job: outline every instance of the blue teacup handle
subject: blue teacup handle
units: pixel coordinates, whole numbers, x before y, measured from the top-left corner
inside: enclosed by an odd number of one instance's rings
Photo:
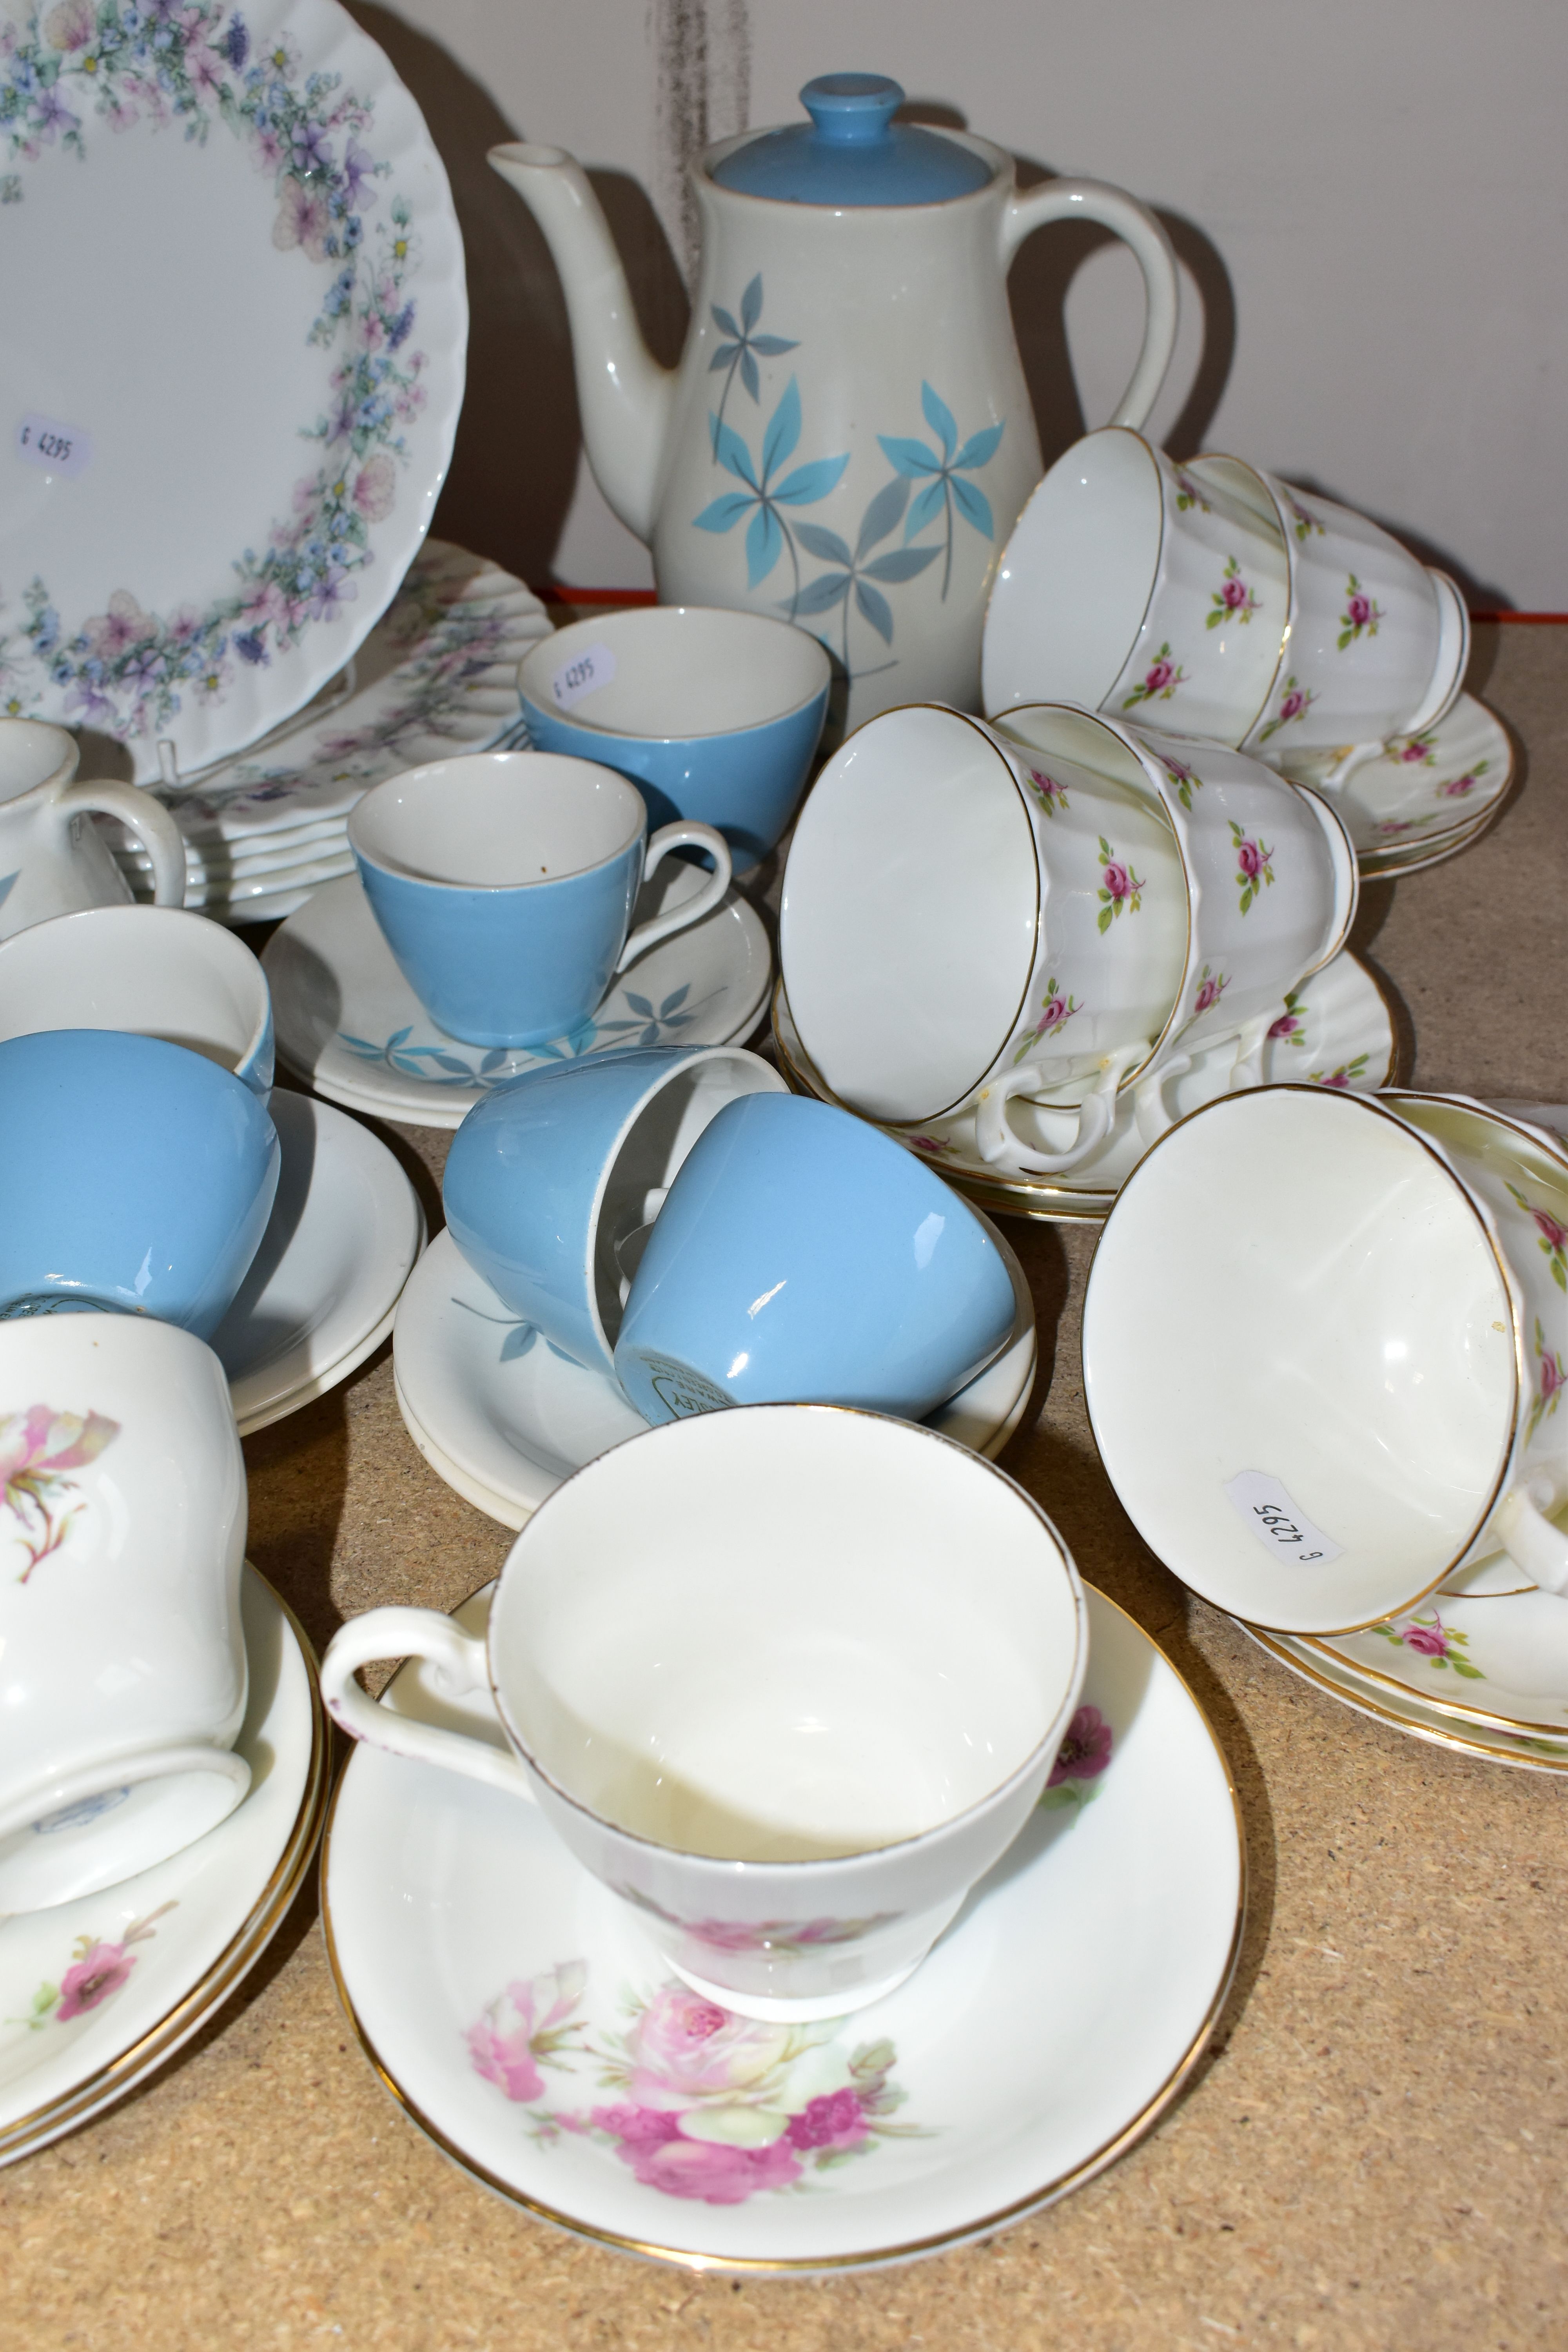
[[[682,845],[696,845],[712,854],[716,869],[697,897],[669,912],[647,921],[630,932],[615,969],[619,972],[652,944],[700,920],[716,908],[729,889],[731,877],[731,858],[729,845],[715,828],[698,822],[676,822],[653,834],[647,845],[643,877],[646,883],[666,854]]]

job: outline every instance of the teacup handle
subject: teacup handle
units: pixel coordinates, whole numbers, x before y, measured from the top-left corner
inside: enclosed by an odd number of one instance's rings
[[[1039,1093],[1044,1076],[1037,1065],[1024,1064],[989,1081],[981,1093],[976,1107],[976,1133],[979,1154],[987,1165],[1001,1166],[1014,1175],[1062,1172],[1082,1162],[1108,1135],[1114,1121],[1119,1087],[1125,1072],[1148,1052],[1147,1042],[1140,1042],[1107,1057],[1079,1108],[1077,1132],[1073,1143],[1060,1153],[1036,1152],[1021,1145],[1006,1118],[1006,1103],[1015,1096]]]
[[[186,868],[184,839],[173,817],[146,790],[105,780],[75,783],[59,794],[54,804],[65,819],[89,812],[113,815],[133,833],[149,856],[153,867],[155,907],[184,907]]]
[[[1174,347],[1179,314],[1179,284],[1174,253],[1164,229],[1153,215],[1123,190],[1089,180],[1062,178],[1010,196],[1002,215],[1000,260],[1005,273],[1019,246],[1037,227],[1062,219],[1091,220],[1106,227],[1130,247],[1142,269],[1146,293],[1146,319],[1143,340],[1133,374],[1109,423],[1138,428],[1148,416],[1166,373]]]
[[[1544,1515],[1529,1486],[1510,1494],[1497,1512],[1492,1524],[1510,1559],[1542,1590],[1568,1598],[1568,1537]],[[1540,1500],[1550,1502],[1550,1494],[1542,1490]]]
[[[697,897],[668,913],[644,923],[629,934],[616,969],[623,971],[630,961],[654,943],[703,919],[719,906],[731,883],[731,858],[729,845],[716,828],[696,822],[681,821],[664,827],[652,835],[647,845],[643,877],[645,882],[669,851],[683,845],[695,845],[709,851],[715,859],[715,871]]]
[[[1320,970],[1342,950],[1359,909],[1360,869],[1356,853],[1344,824],[1327,799],[1306,784],[1293,786],[1321,825],[1329,852],[1333,874],[1333,906],[1328,934],[1315,962],[1300,977],[1297,986]]]
[[[468,1635],[449,1618],[437,1611],[403,1606],[373,1609],[343,1624],[328,1646],[320,1668],[321,1696],[331,1717],[350,1736],[392,1753],[451,1769],[533,1802],[533,1790],[517,1759],[478,1738],[405,1717],[368,1696],[353,1679],[356,1668],[374,1661],[408,1656],[424,1659],[433,1666],[436,1689],[450,1698],[489,1688],[487,1643],[483,1637]]]

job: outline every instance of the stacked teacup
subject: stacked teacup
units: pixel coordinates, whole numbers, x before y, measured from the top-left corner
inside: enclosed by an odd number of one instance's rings
[[[795,831],[784,881],[780,944],[787,1012],[824,1092],[928,1152],[963,1139],[967,1154],[1010,1180],[1073,1171],[1091,1185],[1106,1164],[1136,1154],[1172,1123],[1164,1089],[1201,1053],[1224,1048],[1231,1089],[1259,1084],[1261,1047],[1289,993],[1341,950],[1353,917],[1358,886],[1354,853],[1332,809],[1245,754],[1214,744],[1193,746],[1061,703],[1026,703],[988,726],[932,706],[893,710],[862,727],[825,766]],[[1008,1106],[1023,1096],[1055,1124],[1054,1139],[1032,1142],[1014,1127]]]
[[[0,1625],[8,1698],[0,1721],[0,1913],[48,1907],[129,1878],[206,1833],[245,1797],[249,1768],[232,1752],[247,1696],[238,1594],[247,1519],[244,1468],[227,1381],[210,1339],[261,1244],[279,1180],[279,1146],[269,1111],[271,1036],[265,983],[247,950],[192,915],[101,907],[37,924],[0,945],[0,1118],[8,1143],[0,1162]],[[135,1020],[189,1038],[184,1045],[127,1026]]]
[[[1158,1144],[1131,1177],[1109,1218],[1088,1284],[1083,1343],[1086,1399],[1106,1470],[1135,1526],[1155,1554],[1193,1589],[1245,1622],[1293,1636],[1328,1637],[1403,1618],[1435,1591],[1568,1592],[1568,1539],[1557,1519],[1568,1499],[1568,1415],[1559,1411],[1568,1359],[1568,1156],[1557,1137],[1466,1098],[1396,1093],[1375,1098],[1289,1086],[1220,1102],[1194,1113]]]
[[[987,615],[983,660],[984,709],[992,715],[1036,699],[1067,700],[1172,733],[1243,749],[1274,763],[1331,746],[1341,753],[1323,779],[1331,793],[1391,737],[1417,733],[1439,721],[1459,696],[1468,651],[1468,619],[1460,593],[1447,574],[1421,564],[1368,518],[1232,457],[1208,455],[1179,467],[1133,431],[1114,426],[1084,437],[1047,472],[1019,520],[999,566]]]

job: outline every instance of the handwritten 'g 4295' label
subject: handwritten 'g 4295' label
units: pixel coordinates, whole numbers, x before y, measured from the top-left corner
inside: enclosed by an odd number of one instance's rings
[[[584,647],[556,671],[552,679],[552,695],[557,708],[565,711],[614,679],[617,665],[614,650],[602,643]]]
[[[1283,1484],[1268,1473],[1247,1470],[1225,1485],[1225,1491],[1235,1509],[1267,1549],[1278,1559],[1300,1564],[1324,1565],[1342,1556],[1344,1548],[1329,1538],[1298,1508]]]
[[[26,461],[49,473],[74,477],[82,473],[90,462],[93,447],[89,434],[62,421],[30,413],[22,418],[16,429],[16,445],[18,455]]]

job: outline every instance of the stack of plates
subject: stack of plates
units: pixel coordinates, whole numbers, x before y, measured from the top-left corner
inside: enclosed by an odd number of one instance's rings
[[[1419,734],[1390,739],[1379,757],[1352,771],[1342,785],[1330,787],[1325,780],[1344,753],[1335,751],[1281,758],[1274,763],[1293,781],[1310,786],[1331,799],[1352,838],[1363,880],[1409,873],[1450,858],[1476,840],[1500,814],[1515,771],[1512,746],[1502,723],[1476,698],[1464,694],[1443,721]]]
[[[346,836],[348,816],[363,793],[383,778],[425,761],[492,747],[516,731],[521,712],[515,675],[521,654],[551,627],[541,603],[519,582],[483,559],[432,540],[416,560],[392,604],[353,662],[286,730],[206,775],[195,789],[156,788],[174,814],[186,841],[186,904],[229,924],[275,919],[300,908],[316,886],[353,871]],[[153,887],[149,858],[122,827],[109,825],[120,865],[137,897],[150,899]]]

